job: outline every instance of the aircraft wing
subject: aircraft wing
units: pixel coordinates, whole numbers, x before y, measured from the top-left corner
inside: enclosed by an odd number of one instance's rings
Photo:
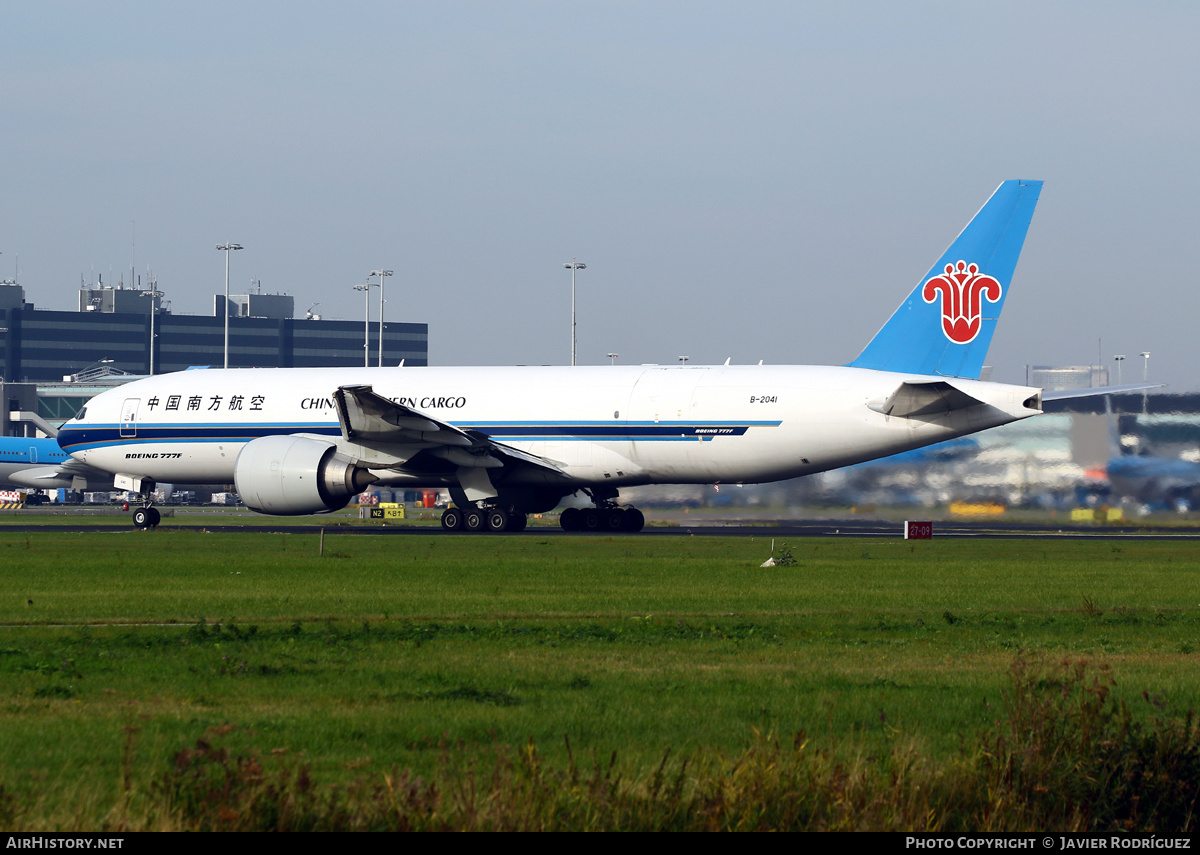
[[[19,486],[38,489],[52,489],[59,488],[82,489],[94,488],[101,489],[111,487],[114,476],[73,459],[69,459],[59,464],[51,465],[32,465],[27,468],[13,472],[7,480]]]
[[[366,444],[376,448],[393,445],[405,447],[406,453],[416,447],[459,466],[478,468],[498,468],[511,463],[525,463],[548,471],[556,475],[565,475],[562,469],[552,461],[491,440],[485,435],[475,431],[467,431],[404,405],[379,396],[370,385],[341,386],[334,394],[343,438],[349,442]]]
[[[431,418],[413,409],[377,395],[370,385],[341,386],[334,394],[343,438],[352,442],[418,443],[462,447],[471,447],[476,441],[466,432],[451,425]]]

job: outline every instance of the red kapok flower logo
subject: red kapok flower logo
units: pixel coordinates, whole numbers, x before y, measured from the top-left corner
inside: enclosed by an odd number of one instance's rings
[[[955,265],[947,264],[944,273],[928,280],[923,286],[922,295],[925,303],[933,303],[940,295],[943,331],[949,340],[957,344],[969,344],[978,334],[981,322],[981,304],[983,296],[993,303],[1000,299],[1002,292],[1001,284],[993,277],[979,273],[978,265],[960,260]]]

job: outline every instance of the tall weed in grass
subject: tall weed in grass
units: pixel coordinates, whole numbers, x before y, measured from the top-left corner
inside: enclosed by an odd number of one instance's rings
[[[16,822],[18,813],[15,797],[9,792],[7,792],[4,786],[0,784],[0,828],[12,828]]]
[[[1105,666],[1089,669],[1084,661],[1065,661],[1055,670],[1022,659],[1013,664],[1011,688],[1006,692],[1007,718],[982,738],[979,773],[988,795],[981,818],[984,829],[1043,828],[1073,831],[1124,830],[1163,832],[1194,828],[1197,800],[1200,796],[1200,735],[1191,711],[1181,719],[1160,714],[1147,724],[1134,719],[1126,704],[1113,696],[1115,682]]]
[[[1004,716],[955,762],[937,763],[898,741],[884,757],[816,747],[803,733],[788,741],[756,733],[747,749],[731,754],[707,751],[677,762],[667,751],[655,768],[639,770],[623,768],[615,754],[578,764],[568,745],[566,764],[549,763],[531,742],[519,747],[443,744],[439,771],[423,779],[403,770],[362,778],[345,785],[318,785],[306,763],[235,755],[206,738],[179,753],[155,789],[159,814],[186,830],[1009,830],[1193,832],[1197,795],[1200,790],[1200,734],[1191,715],[1139,723],[1112,694],[1113,681],[1106,669],[1069,661],[1054,669],[1022,659],[1014,663]]]
[[[622,768],[615,755],[578,766],[572,758],[564,767],[547,763],[532,743],[516,749],[504,746],[447,748],[440,772],[426,779],[401,771],[360,779],[345,786],[317,786],[306,767],[236,756],[203,740],[178,755],[174,769],[161,780],[162,812],[183,830],[664,830],[693,831],[941,829],[962,788],[958,770],[947,771],[901,748],[882,761],[861,756],[851,761],[839,760],[800,735],[789,743],[759,735],[745,752],[674,762],[667,752],[656,768],[636,774]]]

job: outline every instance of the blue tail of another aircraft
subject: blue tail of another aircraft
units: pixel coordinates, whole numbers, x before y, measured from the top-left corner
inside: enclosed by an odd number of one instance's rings
[[[1042,181],[1011,180],[1003,182],[883,327],[850,366],[897,372],[978,379],[997,323],[1042,186]]]

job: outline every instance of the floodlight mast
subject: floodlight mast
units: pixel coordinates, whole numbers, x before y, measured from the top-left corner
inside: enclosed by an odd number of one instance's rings
[[[393,276],[393,270],[380,269],[371,271],[368,278],[372,276],[379,276],[380,298],[379,334],[378,351],[378,366],[383,368],[384,312],[384,277]]]
[[[1143,385],[1145,386],[1148,382],[1148,365],[1150,356],[1150,352],[1141,352],[1140,355],[1143,359]],[[1146,414],[1148,409],[1148,389],[1143,388],[1143,414]]]
[[[150,290],[141,292],[142,296],[150,296],[150,335],[149,358],[149,375],[154,377],[155,371],[155,360],[154,355],[156,335],[155,328],[155,319],[158,309],[156,302],[160,297],[164,296],[164,292],[158,291],[156,282],[150,286]]]
[[[368,282],[363,284],[353,286],[355,291],[362,291],[364,295],[364,367],[369,367],[369,289],[376,286],[372,283]]]
[[[571,281],[571,291],[572,295],[571,304],[571,365],[575,367],[576,363],[577,346],[576,339],[576,301],[575,278],[576,270],[586,269],[586,264],[577,262],[573,257],[572,263],[564,263],[562,267],[571,269],[572,278]]]
[[[226,260],[224,320],[224,368],[229,368],[229,298],[230,252],[244,248],[239,244],[226,242],[222,244],[217,244],[215,249],[226,252]]]

